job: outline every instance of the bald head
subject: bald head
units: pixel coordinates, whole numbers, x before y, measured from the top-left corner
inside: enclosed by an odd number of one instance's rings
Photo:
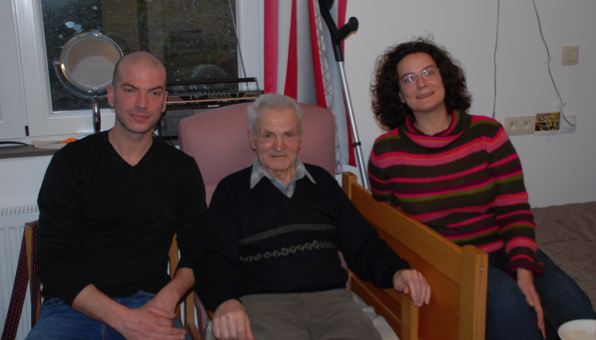
[[[120,59],[117,63],[115,67],[113,76],[112,85],[116,86],[121,79],[121,74],[123,70],[132,65],[142,65],[151,69],[162,70],[164,75],[163,84],[165,90],[167,80],[165,67],[159,59],[151,54],[143,51],[139,51],[128,54]]]

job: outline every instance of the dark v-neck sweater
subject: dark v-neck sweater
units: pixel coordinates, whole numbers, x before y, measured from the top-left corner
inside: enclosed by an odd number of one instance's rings
[[[220,182],[211,201],[198,255],[199,261],[194,272],[205,279],[197,280],[196,288],[208,309],[214,311],[223,301],[251,294],[313,292],[345,287],[347,272],[341,266],[337,251],[342,251],[349,267],[362,277],[373,281],[377,286],[388,288],[392,286],[392,277],[398,269],[409,268],[406,261],[401,259],[379,238],[377,233],[360,214],[340,188],[336,180],[322,168],[305,164],[317,184],[305,177],[297,181],[294,194],[290,199],[274,186],[268,178],[263,178],[254,188],[250,189],[251,167],[229,176]]]
[[[137,165],[131,166],[119,156],[110,143],[107,131],[89,136],[66,146],[55,154],[48,168],[39,194],[40,222],[38,247],[39,275],[44,286],[43,293],[46,298],[58,297],[70,305],[79,292],[89,284],[93,284],[106,295],[116,298],[132,295],[141,290],[155,294],[170,281],[167,271],[168,253],[175,232],[181,254],[179,267],[192,267],[194,251],[206,210],[204,183],[194,159],[158,138],[154,138],[152,145]]]

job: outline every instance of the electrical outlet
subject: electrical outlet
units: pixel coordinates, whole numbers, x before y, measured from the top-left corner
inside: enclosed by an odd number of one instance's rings
[[[535,129],[536,117],[534,116],[519,116],[515,117],[506,117],[504,123],[504,127],[509,136],[520,135],[533,134]]]

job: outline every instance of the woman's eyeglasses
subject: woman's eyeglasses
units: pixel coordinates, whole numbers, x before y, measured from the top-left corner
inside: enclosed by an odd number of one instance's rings
[[[408,87],[413,85],[414,84],[415,84],[419,77],[429,80],[436,78],[439,74],[439,68],[431,67],[429,67],[420,74],[421,75],[407,74],[400,78],[400,83],[404,86]]]

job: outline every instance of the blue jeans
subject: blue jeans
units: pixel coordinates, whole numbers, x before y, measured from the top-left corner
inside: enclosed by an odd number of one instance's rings
[[[537,316],[535,310],[527,304],[525,297],[517,285],[516,281],[506,273],[507,259],[504,249],[489,254],[486,330],[486,340],[516,340],[544,340],[537,326]],[[544,317],[547,339],[552,340],[558,339],[557,331],[559,326],[568,321],[578,319],[595,319],[596,315],[588,297],[571,277],[564,272],[542,251],[538,250],[537,257],[544,265],[544,276],[534,278],[534,284],[539,295],[544,313]]]
[[[36,339],[68,339],[105,340],[120,339],[124,340],[124,337],[114,329],[107,325],[84,315],[76,311],[67,305],[58,298],[52,298],[43,303],[40,310],[40,318],[25,340]],[[115,301],[129,308],[139,308],[153,298],[155,294],[140,291],[130,297],[120,298],[114,298]],[[183,328],[178,320],[174,318],[174,325],[178,328]],[[187,333],[185,340],[191,340]]]

